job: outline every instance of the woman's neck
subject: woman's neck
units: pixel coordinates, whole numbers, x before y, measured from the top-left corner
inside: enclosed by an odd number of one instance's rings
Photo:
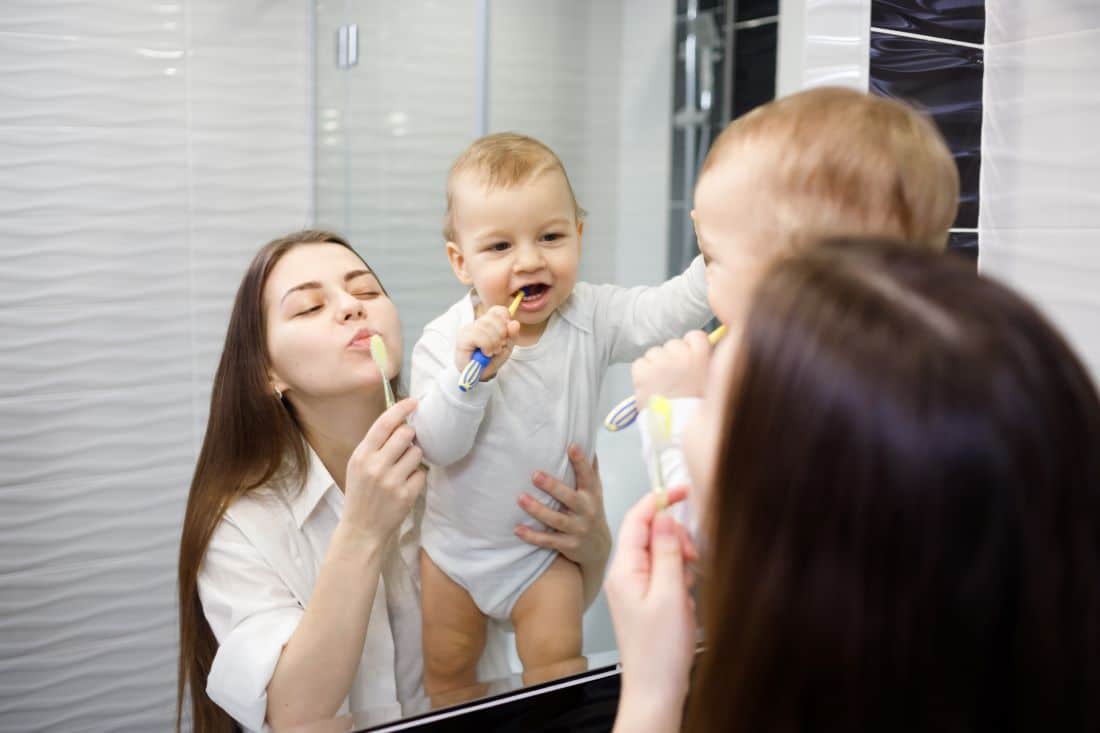
[[[345,490],[347,464],[353,452],[370,428],[385,409],[384,393],[380,384],[378,389],[365,396],[349,395],[313,400],[303,403],[295,403],[294,407],[305,438],[316,453],[341,491]]]

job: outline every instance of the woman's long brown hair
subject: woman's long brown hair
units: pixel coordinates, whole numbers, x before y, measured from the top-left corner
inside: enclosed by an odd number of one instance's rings
[[[951,258],[884,244],[839,240],[777,264],[761,283],[747,322],[727,410],[708,515],[710,556],[702,607],[707,646],[695,676],[688,721],[693,731],[1094,731],[1100,729],[1100,400],[1087,372],[1059,334],[1026,301]]]
[[[218,645],[205,618],[197,589],[198,573],[214,530],[235,500],[279,476],[293,486],[303,486],[308,463],[305,443],[289,403],[275,396],[270,381],[262,291],[273,268],[286,253],[302,244],[335,243],[355,252],[346,239],[328,231],[302,230],[274,240],[260,249],[246,271],[233,304],[222,355],[215,375],[206,432],[190,488],[182,530],[178,570],[179,614],[180,629],[176,729],[180,731],[185,691],[190,690],[193,730],[197,733],[217,733],[238,729],[233,719],[207,697],[205,692],[207,677]]]

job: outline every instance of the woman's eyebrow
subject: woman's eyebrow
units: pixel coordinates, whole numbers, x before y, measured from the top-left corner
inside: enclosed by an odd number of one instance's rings
[[[320,289],[323,285],[317,281],[311,281],[302,283],[287,290],[282,297],[280,302],[284,301],[290,295],[295,292],[310,289]],[[360,269],[347,272],[343,279],[345,283],[362,276],[367,275],[373,275],[372,271],[368,269]]]
[[[293,287],[287,290],[281,298],[280,303],[293,293],[296,292],[309,289],[320,289],[322,286],[320,282],[316,281],[309,281]]]

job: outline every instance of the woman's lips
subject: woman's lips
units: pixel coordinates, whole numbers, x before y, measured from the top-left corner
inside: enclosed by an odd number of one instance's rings
[[[370,347],[370,339],[376,333],[366,328],[358,330],[348,344],[348,348],[357,349],[364,349],[369,351]]]

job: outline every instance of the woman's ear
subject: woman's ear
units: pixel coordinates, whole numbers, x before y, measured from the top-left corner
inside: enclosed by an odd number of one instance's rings
[[[281,399],[289,387],[286,382],[281,379],[274,371],[270,371],[268,375],[271,392],[276,396]]]
[[[453,271],[457,279],[464,285],[469,286],[474,284],[466,269],[464,255],[461,247],[451,240],[446,243],[446,252]]]

